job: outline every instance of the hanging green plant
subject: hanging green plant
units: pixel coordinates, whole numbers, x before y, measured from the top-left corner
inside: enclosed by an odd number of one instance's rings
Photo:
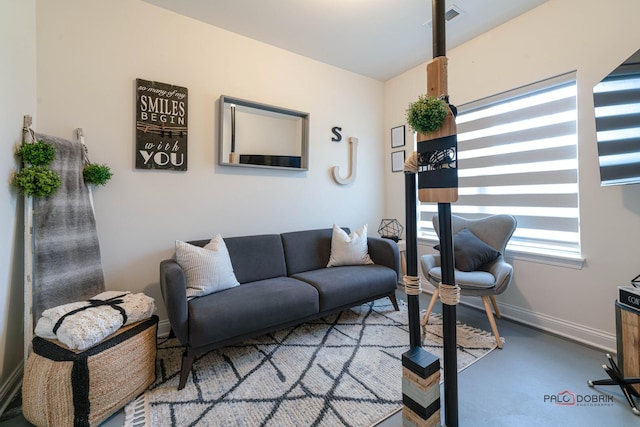
[[[106,184],[110,180],[113,175],[108,166],[103,164],[98,164],[90,163],[84,167],[83,174],[84,179],[85,183],[90,184],[96,186],[101,186]]]
[[[55,150],[54,146],[41,140],[31,143],[23,143],[18,149],[16,153],[22,160],[25,165],[42,166],[47,166],[55,159]]]
[[[25,195],[33,197],[47,197],[56,193],[61,185],[61,179],[58,173],[42,166],[30,166],[23,169],[14,176],[13,183]]]
[[[432,96],[424,95],[420,95],[417,101],[410,103],[406,113],[406,119],[409,126],[415,131],[421,133],[425,133],[432,132],[440,128],[448,112],[448,107],[444,100]]]

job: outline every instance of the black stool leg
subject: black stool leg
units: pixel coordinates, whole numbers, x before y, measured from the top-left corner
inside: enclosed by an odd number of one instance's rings
[[[633,399],[629,390],[631,387],[624,382],[624,380],[618,371],[608,366],[604,365],[603,364],[603,368],[613,381],[619,385],[624,395],[631,407],[632,411],[635,415],[640,415],[640,411],[637,407]]]
[[[622,372],[621,372],[610,354],[605,354],[609,362],[609,366],[605,365],[602,366],[605,371],[611,379],[595,380],[590,380],[587,382],[589,387],[593,387],[596,385],[618,385],[622,391],[630,406],[632,411],[636,415],[640,415],[640,411],[636,405],[632,396],[640,397],[640,395],[631,385],[640,383],[640,378],[624,378]]]

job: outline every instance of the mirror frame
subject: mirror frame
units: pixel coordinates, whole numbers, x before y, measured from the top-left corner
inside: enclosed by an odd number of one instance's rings
[[[640,48],[593,87],[593,95],[596,135],[601,186],[636,184],[640,183],[640,162],[638,158],[640,151],[640,139],[636,130],[640,114],[631,105],[640,105],[640,89],[636,83],[629,87],[615,90],[607,89],[607,85],[615,84],[621,81],[637,81],[640,76]],[[602,136],[608,133],[615,136]]]
[[[276,169],[294,171],[308,171],[309,131],[309,113],[279,107],[255,102],[225,95],[222,95],[219,100],[219,126],[218,149],[218,164],[222,166],[260,168]],[[225,105],[231,104],[244,107],[293,117],[297,117],[301,119],[300,162],[300,166],[283,166],[266,164],[240,163],[229,162],[224,156],[225,150],[225,143],[224,139],[225,127]]]

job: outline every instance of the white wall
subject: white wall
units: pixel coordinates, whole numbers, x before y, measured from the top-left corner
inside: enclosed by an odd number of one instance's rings
[[[618,286],[628,284],[629,280],[640,272],[640,185],[620,187],[600,187],[593,110],[592,87],[619,64],[640,48],[640,26],[636,25],[640,12],[640,2],[633,0],[613,0],[609,2],[586,2],[579,0],[551,0],[546,4],[447,53],[449,60],[449,88],[451,102],[458,105],[577,69],[578,93],[579,180],[582,252],[586,262],[584,268],[578,270],[519,260],[514,260],[515,278],[510,290],[498,298],[505,315],[600,346],[615,349],[615,328],[614,305]],[[420,66],[387,82],[385,89],[385,129],[403,124],[405,107],[420,94],[426,92],[426,66]],[[404,199],[398,188],[404,188],[401,174],[387,174],[385,188],[388,217],[404,218]],[[418,250],[422,253],[431,250],[426,244]],[[407,155],[414,150],[407,148]]]
[[[355,227],[368,222],[374,234],[383,212],[383,152],[383,83],[332,67],[202,23],[137,0],[100,1],[64,0],[37,2],[37,94],[38,132],[71,138],[74,129],[82,126],[92,162],[107,163],[115,174],[110,183],[94,192],[98,231],[107,288],[115,290],[143,291],[157,299],[161,321],[166,318],[158,284],[158,262],[173,255],[174,240],[205,239],[219,232],[224,236],[245,235],[329,227],[334,223]],[[310,163],[308,172],[279,171],[217,166],[218,100],[222,94],[310,113]],[[141,78],[187,87],[189,91],[188,172],[177,172],[134,169],[134,79]],[[330,176],[330,167],[340,165],[345,174],[348,170],[348,148],[346,137],[359,137],[358,174],[354,184],[339,187]],[[331,142],[331,127],[342,126],[344,142]]]
[[[11,176],[18,166],[13,153],[22,136],[23,115],[35,115],[36,88],[35,83],[36,58],[35,35],[35,0],[28,0],[17,2],[10,0],[0,0],[0,94],[0,144],[2,151],[0,158],[0,173],[3,183],[0,187],[0,235],[2,239],[0,246],[0,408],[5,397],[13,391],[12,387],[19,383],[23,352],[22,329],[23,307],[23,269],[22,265],[23,243],[22,227],[24,223],[22,215],[23,199],[9,184]]]

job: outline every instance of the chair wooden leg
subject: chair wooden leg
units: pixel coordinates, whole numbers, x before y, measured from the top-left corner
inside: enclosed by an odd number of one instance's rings
[[[502,347],[502,342],[500,338],[498,330],[492,311],[489,300],[489,297],[485,296],[481,296],[489,322],[493,333],[496,339],[497,343],[497,347],[501,349]]]
[[[439,288],[436,288],[433,293],[426,312],[421,322],[421,325],[424,326],[428,323],[429,316],[434,307],[439,295]]]
[[[501,315],[499,311],[497,303],[494,295],[491,295],[490,298],[494,310],[495,316],[499,319],[501,319]]]

